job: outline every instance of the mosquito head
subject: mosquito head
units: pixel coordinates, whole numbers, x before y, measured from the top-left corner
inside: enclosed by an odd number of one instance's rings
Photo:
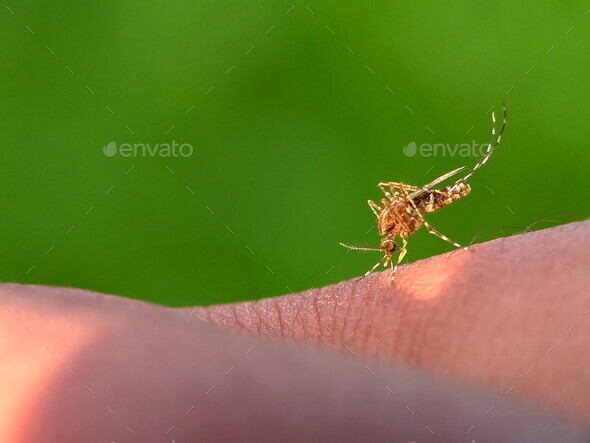
[[[387,236],[386,236],[382,238],[380,246],[381,247],[379,248],[385,252],[393,253],[397,250],[397,246],[395,242],[391,237]]]

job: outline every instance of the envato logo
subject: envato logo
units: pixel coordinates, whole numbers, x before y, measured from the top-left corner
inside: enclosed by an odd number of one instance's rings
[[[192,156],[194,150],[192,145],[187,143],[179,144],[173,139],[171,144],[167,143],[156,144],[154,145],[139,143],[133,144],[127,143],[117,144],[114,140],[103,147],[103,154],[110,158],[118,155],[122,157],[151,157],[174,158],[181,157],[186,158]]]
[[[480,144],[473,140],[471,143],[457,144],[453,145],[440,143],[432,144],[427,143],[419,145],[414,141],[411,142],[402,148],[405,156],[412,157],[418,155],[422,157],[456,157],[474,157],[483,156],[489,148],[490,144]]]

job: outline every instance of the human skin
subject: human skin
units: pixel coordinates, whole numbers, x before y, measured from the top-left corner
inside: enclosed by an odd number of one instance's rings
[[[245,330],[264,335],[286,336],[298,342],[318,343],[388,362],[401,362],[486,386],[498,392],[527,399],[590,422],[590,225],[587,221],[501,239],[417,262],[398,271],[394,285],[390,285],[388,271],[310,292],[238,304],[189,309],[195,316],[238,331]]]
[[[3,284],[0,294],[0,441],[330,441],[587,441],[590,416],[589,269],[590,223],[586,222],[506,238],[401,267],[392,285],[387,272],[308,292],[252,302],[201,308],[172,309],[112,296],[71,289]]]

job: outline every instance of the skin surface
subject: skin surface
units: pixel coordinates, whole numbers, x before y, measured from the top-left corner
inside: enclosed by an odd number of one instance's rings
[[[588,287],[590,225],[587,221],[478,245],[471,251],[457,251],[400,268],[393,286],[387,272],[309,292],[247,303],[203,308],[170,309],[133,300],[72,289],[3,284],[0,293],[0,441],[331,441],[589,441],[586,424],[590,423],[590,342],[590,291]]]
[[[401,362],[486,386],[497,392],[523,398],[585,420],[590,421],[590,261],[590,222],[581,222],[475,245],[470,251],[459,250],[399,268],[393,287],[389,282],[388,271],[309,292],[239,304],[189,309],[194,316],[238,331],[245,330],[259,334],[285,336],[298,342],[323,344],[387,362]]]

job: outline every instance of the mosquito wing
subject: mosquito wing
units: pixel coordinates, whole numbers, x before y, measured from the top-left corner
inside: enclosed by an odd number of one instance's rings
[[[443,175],[437,178],[431,182],[425,185],[419,190],[410,195],[411,199],[421,195],[435,186],[446,180],[451,177],[464,170],[466,167],[462,166]]]

